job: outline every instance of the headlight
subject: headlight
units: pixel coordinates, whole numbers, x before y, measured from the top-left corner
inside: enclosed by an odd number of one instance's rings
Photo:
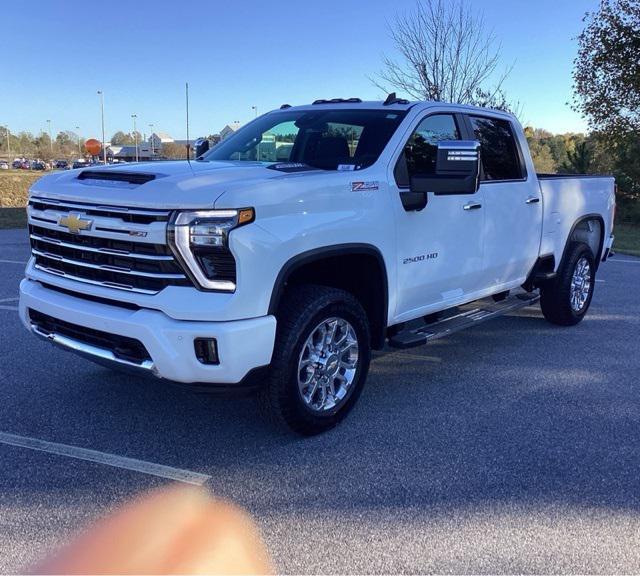
[[[210,210],[175,212],[168,230],[169,243],[176,257],[199,287],[209,290],[234,291],[236,287],[235,268],[235,261],[229,249],[229,233],[235,228],[253,221],[256,216],[252,207],[238,210]]]

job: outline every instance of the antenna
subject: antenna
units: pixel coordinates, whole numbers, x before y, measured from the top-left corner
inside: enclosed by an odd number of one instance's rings
[[[189,86],[187,81],[185,84],[186,106],[186,121],[187,151],[187,160],[190,165],[190,148],[189,125]]]

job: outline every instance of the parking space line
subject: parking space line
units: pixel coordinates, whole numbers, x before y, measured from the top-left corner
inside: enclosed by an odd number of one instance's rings
[[[17,297],[14,297],[10,298],[4,298],[0,299],[0,302],[6,302],[17,301],[20,299]]]
[[[0,431],[0,443],[49,453],[92,462],[129,470],[190,484],[202,485],[210,479],[208,475],[145,461],[79,447],[64,444],[45,441],[35,438],[16,435]]]
[[[4,310],[17,311],[19,310],[19,308],[15,306],[0,305],[0,310]]]
[[[15,264],[21,265],[25,265],[26,267],[27,262],[25,261],[18,261],[10,260],[0,259],[0,263]]]
[[[632,260],[624,259],[612,258],[607,260],[607,262],[625,263],[640,264],[640,260]]]

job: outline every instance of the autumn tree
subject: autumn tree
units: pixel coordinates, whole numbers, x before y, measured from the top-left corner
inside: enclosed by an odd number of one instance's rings
[[[600,141],[605,141],[606,156],[613,160],[610,164],[618,185],[619,197],[619,214],[629,211],[638,214],[640,198],[640,0],[601,0],[598,10],[585,16],[585,28],[578,38],[578,54],[574,64],[573,76],[575,89],[574,108],[586,118],[592,131],[597,134]]]
[[[593,152],[589,142],[585,140],[576,145],[575,149],[567,154],[567,159],[562,168],[564,172],[578,174],[587,174],[591,172],[593,164]]]
[[[187,149],[186,145],[178,144],[174,142],[168,142],[162,144],[160,152],[161,156],[168,159],[187,159]]]
[[[578,53],[575,63],[573,75],[575,89],[574,108],[586,117],[592,129],[618,135],[625,135],[630,131],[640,131],[640,0],[601,0],[599,11],[585,15],[586,27],[578,37]]]

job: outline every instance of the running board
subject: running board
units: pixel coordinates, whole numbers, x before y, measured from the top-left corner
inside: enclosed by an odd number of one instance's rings
[[[480,300],[453,310],[453,315],[419,327],[405,330],[396,334],[389,339],[389,346],[396,348],[404,349],[423,345],[430,341],[438,339],[483,322],[522,308],[535,304],[539,299],[539,295],[535,293],[521,293],[496,303],[485,300]]]

